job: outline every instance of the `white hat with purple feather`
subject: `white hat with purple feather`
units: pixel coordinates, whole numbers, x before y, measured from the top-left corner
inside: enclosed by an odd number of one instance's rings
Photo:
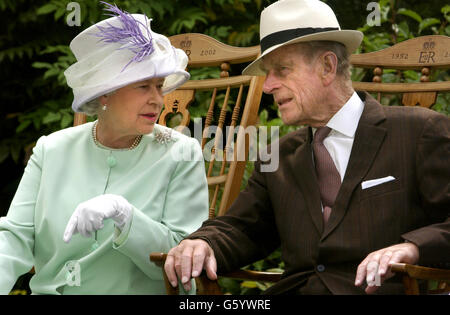
[[[75,37],[70,44],[70,48],[78,61],[72,65],[64,72],[68,85],[72,88],[74,96],[72,107],[75,112],[80,112],[82,105],[100,96],[111,92],[132,83],[141,81],[156,77],[165,77],[164,83],[162,88],[163,94],[169,93],[187,81],[191,77],[185,70],[188,60],[187,55],[180,49],[173,47],[167,37],[152,31],[150,25],[151,20],[142,14],[131,14],[122,11],[115,6],[103,2],[106,6],[106,11],[110,12],[112,17],[102,21],[88,28]]]

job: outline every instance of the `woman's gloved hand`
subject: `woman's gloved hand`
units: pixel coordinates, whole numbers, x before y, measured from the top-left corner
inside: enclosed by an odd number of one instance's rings
[[[79,204],[72,215],[66,227],[63,238],[66,243],[70,242],[73,234],[79,233],[86,237],[90,237],[91,233],[103,228],[103,221],[109,218],[113,219],[118,227],[121,229],[127,223],[131,216],[132,210],[132,205],[124,198],[122,196],[110,194],[104,194],[106,195],[101,195]]]

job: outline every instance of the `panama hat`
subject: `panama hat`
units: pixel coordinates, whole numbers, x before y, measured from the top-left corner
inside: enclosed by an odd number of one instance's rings
[[[73,90],[74,98],[72,107],[75,112],[80,112],[82,105],[98,97],[130,84],[156,77],[165,77],[162,89],[164,95],[171,92],[189,79],[190,75],[185,70],[189,58],[183,51],[172,46],[168,38],[151,30],[150,21],[144,14],[131,14],[121,11],[115,6],[105,3],[107,7],[106,11],[111,12],[113,16],[88,28],[75,37],[70,44],[70,48],[78,61],[64,71],[67,83]]]
[[[266,8],[262,11],[260,19],[260,38],[261,52],[260,56],[243,70],[243,75],[265,75],[266,73],[260,68],[261,60],[263,57],[276,49],[286,45],[300,42],[315,41],[333,41],[343,43],[350,54],[358,48],[363,38],[363,33],[355,30],[341,30],[340,26],[334,13],[328,5],[318,0],[279,0]]]

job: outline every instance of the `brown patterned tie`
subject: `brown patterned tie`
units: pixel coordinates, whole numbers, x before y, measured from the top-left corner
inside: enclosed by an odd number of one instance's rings
[[[328,127],[321,127],[316,130],[314,137],[313,146],[314,158],[317,176],[323,208],[324,223],[327,223],[329,217],[341,184],[340,176],[332,159],[328,151],[322,142],[332,130]]]

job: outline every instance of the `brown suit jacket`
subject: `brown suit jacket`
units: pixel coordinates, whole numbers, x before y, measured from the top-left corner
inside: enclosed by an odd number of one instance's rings
[[[232,270],[263,258],[280,246],[285,267],[282,280],[267,290],[266,294],[293,293],[318,294],[322,293],[345,294],[363,293],[363,288],[354,287],[357,266],[371,252],[408,240],[418,245],[420,252],[420,263],[449,267],[450,257],[450,195],[449,191],[450,173],[450,119],[431,110],[415,107],[382,106],[368,94],[359,94],[366,104],[358,126],[347,169],[328,223],[323,226],[320,196],[312,158],[311,128],[302,128],[283,137],[275,144],[279,149],[279,169],[274,172],[260,172],[261,161],[255,162],[255,170],[246,188],[237,198],[226,215],[213,220],[206,221],[200,229],[189,237],[206,239],[214,250],[220,272]],[[404,293],[401,283],[394,277],[381,286],[377,293],[391,294]],[[396,180],[362,190],[362,181],[385,177],[391,175]]]

